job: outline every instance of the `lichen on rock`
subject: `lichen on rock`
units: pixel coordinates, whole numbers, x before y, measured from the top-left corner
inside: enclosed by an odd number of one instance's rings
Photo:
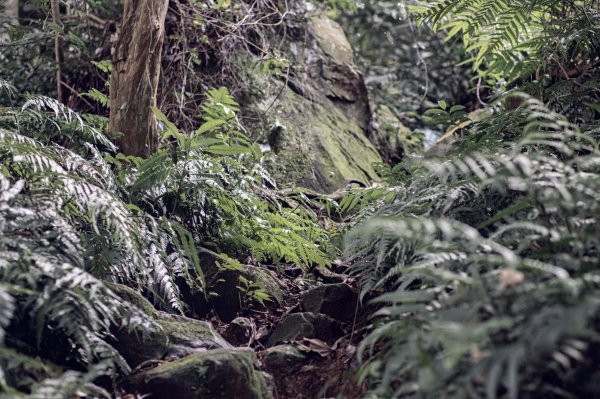
[[[191,355],[179,360],[163,364],[155,368],[138,373],[129,377],[127,384],[130,388],[139,393],[148,394],[154,399],[164,399],[181,398],[192,399],[219,398],[228,399],[232,398],[247,399],[269,399],[273,397],[263,374],[259,369],[259,364],[254,351],[247,349],[217,349]]]
[[[148,360],[161,359],[171,360],[180,358],[199,351],[216,348],[227,348],[231,347],[214,329],[210,323],[159,311],[154,308],[152,304],[131,288],[118,284],[110,284],[110,288],[123,299],[135,305],[153,319],[157,327],[153,331],[142,333],[135,328],[131,330],[126,328],[114,329],[113,334],[116,340],[114,345],[132,368]]]
[[[342,187],[345,181],[352,179],[366,182],[378,179],[373,163],[381,162],[381,158],[366,134],[372,114],[368,93],[362,75],[354,63],[352,50],[342,29],[337,23],[323,14],[299,13],[286,21],[286,36],[280,35],[273,38],[274,43],[282,43],[281,54],[289,63],[287,70],[281,73],[273,73],[260,67],[260,58],[249,53],[240,54],[238,58],[238,78],[253,95],[240,100],[244,119],[254,131],[264,133],[258,138],[268,142],[277,159],[274,174],[284,182],[293,183],[322,192],[331,192]]]

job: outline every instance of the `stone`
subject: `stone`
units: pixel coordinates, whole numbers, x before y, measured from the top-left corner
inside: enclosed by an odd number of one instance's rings
[[[350,323],[353,321],[358,301],[358,292],[347,284],[339,283],[337,284],[324,284],[311,289],[304,293],[300,300],[300,306],[302,310],[306,312],[321,313],[343,322]]]
[[[285,316],[279,323],[267,341],[267,346],[272,347],[280,343],[298,340],[305,338],[317,338],[331,344],[338,338],[342,336],[343,332],[335,320],[325,315],[305,312],[299,313],[292,313]]]
[[[283,373],[291,373],[301,367],[306,357],[298,348],[292,345],[278,345],[273,347],[269,348],[264,351],[262,359],[265,367],[269,372],[278,374]]]
[[[231,323],[227,327],[224,334],[228,342],[236,346],[239,346],[248,344],[252,338],[255,327],[251,319],[244,317],[238,317],[231,321]]]
[[[369,130],[369,138],[373,143],[384,160],[391,165],[399,163],[403,158],[405,154],[409,154],[422,148],[421,139],[402,123],[393,113],[390,108],[384,105],[378,105],[376,111],[375,118]]]
[[[165,359],[170,360],[180,358],[196,352],[217,348],[232,348],[229,344],[216,332],[210,323],[197,320],[156,310],[152,304],[131,288],[118,284],[109,284],[110,288],[123,299],[135,305],[149,316],[155,323],[157,328],[153,331],[141,331],[137,329],[129,330],[123,328],[119,329],[114,328],[112,332],[115,337],[114,345],[132,368],[148,360],[155,360]]]
[[[276,307],[283,303],[283,297],[282,284],[273,273],[265,269],[248,265],[245,270],[241,271],[235,270],[223,270],[217,273],[213,279],[215,282],[211,289],[216,295],[210,298],[211,303],[218,316],[222,321],[229,322],[233,320],[241,309],[246,306],[254,306],[255,308]],[[271,301],[264,301],[264,304],[257,303],[252,299],[251,295],[246,295],[238,288],[241,287],[240,276],[252,282],[257,282],[260,286],[270,297]]]
[[[248,349],[217,349],[193,354],[181,359],[163,364],[155,368],[142,371],[128,377],[126,384],[129,389],[153,399],[171,399],[175,398],[196,399],[228,399],[232,398],[241,399],[272,399],[273,395],[263,374],[259,369],[259,363],[254,352]]]
[[[242,115],[249,124],[252,131],[265,132],[265,136],[257,139],[267,141],[274,154],[270,170],[278,182],[291,183],[323,193],[329,193],[342,188],[347,180],[369,181],[379,179],[372,164],[383,161],[367,135],[372,115],[368,92],[361,73],[354,62],[352,49],[340,25],[323,14],[294,10],[287,19],[285,34],[273,36],[273,42],[291,65],[288,72],[279,74],[261,68],[259,57],[247,53],[238,55],[238,78],[248,89],[248,95],[240,99]]]

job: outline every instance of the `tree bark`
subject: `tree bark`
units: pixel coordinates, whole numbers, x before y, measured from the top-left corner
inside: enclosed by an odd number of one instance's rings
[[[115,48],[110,86],[110,117],[109,126],[111,131],[124,134],[116,140],[123,154],[148,157],[157,150],[159,142],[159,134],[156,120],[151,110],[151,106],[156,106],[156,100],[160,71],[161,53],[164,36],[165,21],[169,0],[125,0],[123,20],[120,34]]]

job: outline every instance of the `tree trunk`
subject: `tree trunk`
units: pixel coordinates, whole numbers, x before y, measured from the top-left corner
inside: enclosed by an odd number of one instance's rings
[[[161,53],[164,35],[165,21],[169,0],[125,0],[122,28],[115,49],[110,87],[110,130],[124,134],[117,141],[122,154],[148,157],[158,149],[159,137],[157,123],[150,107],[155,106],[160,72]]]
[[[57,31],[55,34],[55,58],[57,98],[58,101],[63,104],[66,104],[63,88],[62,75],[62,65],[64,57],[62,47],[62,32]],[[50,0],[51,8],[51,13],[54,24],[62,29],[63,27],[61,23],[59,5],[57,0]]]

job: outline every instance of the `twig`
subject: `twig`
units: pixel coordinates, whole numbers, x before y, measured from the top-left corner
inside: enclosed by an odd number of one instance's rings
[[[79,15],[67,15],[61,16],[62,20],[81,21],[82,19],[86,19],[92,22],[93,22],[96,27],[100,28],[104,27],[107,23],[107,21],[100,18],[92,14],[86,14],[81,16]]]
[[[268,107],[263,113],[262,116],[266,115],[268,112],[273,106],[279,98],[285,89],[288,85],[290,72],[291,66],[288,65],[286,77],[285,81],[283,85],[271,103]]]
[[[81,99],[87,105],[91,108],[93,109],[96,107],[84,98],[86,97],[83,96],[72,87],[65,82],[63,81],[61,81],[61,85],[68,89],[70,91]]]
[[[477,97],[479,103],[484,106],[488,104],[482,100],[480,94],[481,83],[482,79],[481,76],[480,76],[477,83],[477,89],[476,93]]]
[[[422,104],[426,98],[428,94],[429,88],[428,66],[421,53],[419,48],[419,44],[417,40],[416,29],[411,20],[409,20],[409,24],[411,31],[413,35],[416,52],[418,59],[422,63],[424,72],[425,84],[424,92],[421,98],[419,103]]]

